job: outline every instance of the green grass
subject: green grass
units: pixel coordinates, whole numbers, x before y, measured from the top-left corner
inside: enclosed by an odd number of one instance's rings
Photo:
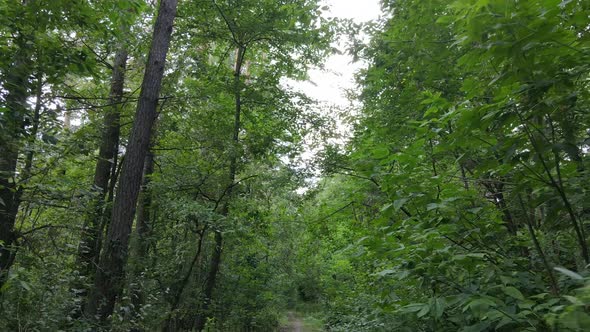
[[[324,324],[322,319],[316,316],[304,316],[302,318],[304,325],[304,329],[311,332],[321,331],[325,330],[323,328]]]

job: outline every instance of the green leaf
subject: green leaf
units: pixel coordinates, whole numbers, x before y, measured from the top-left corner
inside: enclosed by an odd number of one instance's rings
[[[482,207],[476,207],[474,208],[469,209],[466,211],[473,214],[477,214],[484,208]]]
[[[559,8],[564,9],[565,9],[566,6],[571,2],[573,1],[571,0],[564,0],[559,4]]]
[[[390,152],[388,148],[386,147],[380,147],[373,149],[371,152],[372,157],[376,159],[381,159],[386,158],[389,154]]]
[[[443,314],[446,307],[446,302],[444,298],[435,298],[432,307],[432,312],[435,318],[441,318]]]
[[[576,297],[568,295],[564,295],[563,297],[573,304],[576,305],[580,305],[580,306],[584,305],[584,302],[583,302],[579,299]]]
[[[455,18],[452,16],[446,15],[448,16],[442,16],[437,19],[436,22],[440,24],[447,24],[451,23],[455,21]]]
[[[517,288],[510,286],[506,287],[505,286],[502,290],[508,295],[516,299],[521,300],[521,301],[525,299],[523,295]]]
[[[385,204],[380,210],[381,212],[385,212],[386,211],[390,208],[392,208],[390,207],[395,204],[389,203],[387,203],[389,204]]]
[[[484,321],[473,325],[464,327],[461,331],[462,332],[476,332],[487,331],[491,324],[489,321]]]
[[[395,210],[398,211],[402,207],[404,206],[407,201],[408,203],[409,198],[402,198],[394,201],[393,205]]]
[[[481,259],[485,257],[485,254],[483,253],[469,253],[467,254],[458,254],[453,256],[453,260],[464,260],[468,258],[474,258]]]
[[[31,291],[31,289],[30,285],[26,282],[22,280],[19,280],[19,283],[21,287],[28,291]]]
[[[428,308],[428,305],[423,303],[413,303],[408,305],[407,305],[399,309],[400,312],[405,313],[413,313],[418,312],[422,310],[424,306],[427,306]]]
[[[566,275],[576,280],[583,280],[584,278],[579,274],[575,272],[565,268],[561,267],[554,267],[554,269],[561,273]]]
[[[497,330],[504,326],[514,322],[511,318],[505,317],[495,326],[496,330]]]
[[[444,207],[444,205],[443,204],[435,203],[430,203],[428,204],[427,205],[427,211],[429,211],[439,208]]]
[[[396,273],[396,270],[391,269],[388,269],[381,271],[375,274],[382,277],[390,275]]]
[[[417,314],[417,317],[421,318],[422,317],[426,315],[430,312],[430,305],[424,305],[421,309]]]

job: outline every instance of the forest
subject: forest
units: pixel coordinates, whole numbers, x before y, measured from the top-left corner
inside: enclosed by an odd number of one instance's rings
[[[320,0],[0,0],[0,331],[509,331],[589,331],[590,323],[590,2],[583,0],[381,0],[381,18],[364,23],[325,15],[331,8]],[[322,68],[331,54],[343,53],[366,65],[355,74],[356,88],[347,91],[350,107],[327,106],[284,82],[307,80],[310,68]]]

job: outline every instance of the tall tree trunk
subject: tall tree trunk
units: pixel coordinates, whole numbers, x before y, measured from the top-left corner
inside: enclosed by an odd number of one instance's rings
[[[100,227],[103,214],[108,212],[104,211],[104,201],[109,189],[112,171],[116,166],[115,160],[117,155],[120,132],[120,117],[124,86],[126,65],[128,56],[125,46],[120,46],[114,60],[108,104],[112,106],[106,109],[103,120],[102,137],[95,169],[93,188],[97,195],[90,204],[90,209],[84,221],[83,232],[78,250],[77,265],[80,269],[80,275],[92,281],[97,264],[101,238]]]
[[[14,245],[17,238],[17,234],[14,228],[21,200],[22,191],[18,188],[16,175],[18,158],[22,143],[22,138],[25,134],[25,121],[28,111],[27,106],[27,99],[29,95],[29,71],[28,56],[22,47],[18,52],[13,66],[7,75],[4,87],[7,93],[5,99],[6,110],[0,120],[0,177],[0,290],[6,281],[9,270],[14,261],[15,255]],[[17,43],[24,46],[24,38],[20,37]]]
[[[239,141],[239,133],[241,126],[241,76],[242,66],[244,61],[246,50],[245,46],[240,45],[237,50],[237,54],[234,75],[234,95],[235,99],[234,122],[232,137],[231,155],[228,178],[228,188],[226,191],[226,200],[222,206],[221,215],[227,217],[229,214],[229,205],[233,196],[237,169]],[[203,331],[207,319],[210,315],[209,310],[217,276],[221,262],[221,258],[223,246],[223,236],[221,230],[215,230],[215,239],[214,250],[212,254],[208,276],[205,286],[202,307],[195,321],[195,327],[197,331]]]
[[[151,191],[149,187],[154,168],[154,154],[150,148],[146,157],[144,169],[143,182],[139,199],[135,230],[134,253],[135,259],[130,278],[131,283],[130,288],[130,294],[132,305],[132,312],[134,316],[139,317],[141,307],[144,302],[144,295],[142,291],[141,274],[145,267],[145,261],[148,255],[149,245],[150,224],[152,203]]]
[[[163,76],[166,57],[169,47],[177,5],[177,0],[161,0],[153,34],[152,41],[143,80],[132,131],[127,148],[127,152],[122,166],[121,177],[114,203],[111,220],[108,229],[103,251],[97,271],[93,292],[88,305],[87,314],[96,315],[103,323],[113,312],[117,297],[121,294],[124,284],[124,268],[127,258],[128,244],[132,226],[143,173],[143,168],[150,141],[152,127],[157,115],[157,105]]]
[[[202,301],[201,309],[196,317],[195,324],[196,331],[201,331],[204,329],[207,319],[211,316],[209,310],[212,299],[212,296],[215,285],[217,275],[221,262],[223,238],[222,234],[220,230],[215,230],[215,237],[214,250],[211,258],[209,270],[206,281],[203,299]]]
[[[32,170],[33,160],[35,153],[34,147],[36,139],[39,129],[40,119],[42,104],[42,99],[44,82],[42,73],[37,73],[36,78],[36,89],[35,96],[36,100],[32,120],[32,127],[28,135],[27,150],[25,156],[25,160],[21,179],[24,181],[28,181],[32,174]]]
[[[170,310],[168,315],[164,323],[163,332],[171,332],[177,330],[178,322],[175,316],[175,312],[178,308],[180,304],[184,291],[188,285],[193,270],[195,266],[198,266],[201,256],[202,249],[203,245],[203,240],[206,234],[207,229],[203,228],[199,233],[198,231],[199,237],[196,253],[191,262],[186,273],[183,278],[173,285],[172,290],[174,292],[174,296],[172,298]],[[189,328],[192,323],[189,320],[188,324]]]

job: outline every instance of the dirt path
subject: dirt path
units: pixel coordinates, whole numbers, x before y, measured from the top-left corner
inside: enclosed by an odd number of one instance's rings
[[[305,332],[309,330],[305,329],[304,330],[304,325],[302,320],[301,319],[297,317],[295,313],[289,310],[288,315],[288,325],[282,327],[280,331],[283,332]]]

